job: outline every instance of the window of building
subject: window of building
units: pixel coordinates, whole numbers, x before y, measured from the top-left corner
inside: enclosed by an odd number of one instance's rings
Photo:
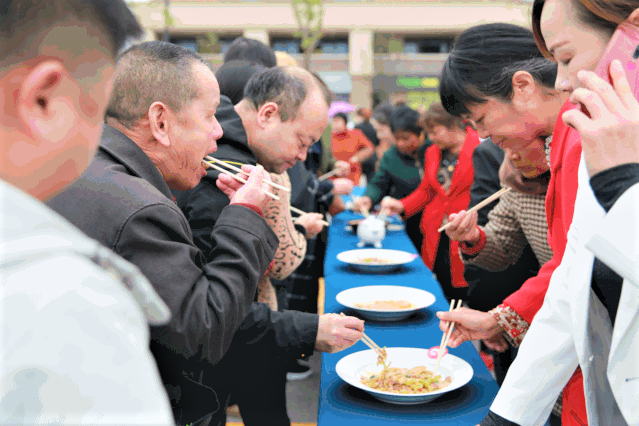
[[[171,36],[170,41],[172,43],[196,52],[198,52],[198,44],[196,36]]]
[[[327,38],[323,38],[318,44],[316,48],[316,53],[335,54],[348,54],[348,37],[329,37]],[[276,51],[283,51],[293,55],[302,53],[301,46],[301,40],[297,38],[272,37],[271,42],[271,47]]]
[[[301,53],[301,40],[296,38],[271,38],[271,46],[273,50],[286,52],[293,55]]]
[[[453,37],[449,38],[430,38],[426,39],[420,38],[405,38],[403,45],[403,49],[404,53],[449,53],[453,43]]]

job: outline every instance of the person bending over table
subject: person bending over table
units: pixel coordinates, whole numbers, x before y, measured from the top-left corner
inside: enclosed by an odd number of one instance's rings
[[[354,206],[357,211],[369,211],[385,197],[400,198],[406,197],[418,187],[422,179],[423,169],[422,161],[426,150],[432,143],[425,138],[425,132],[423,128],[415,125],[415,111],[406,106],[393,107],[389,105],[376,108],[374,124],[380,134],[380,139],[384,138],[392,140],[392,145],[383,156],[377,171],[368,184],[364,195],[355,200]],[[423,237],[419,227],[422,213],[418,213],[406,219],[406,232],[418,251],[421,249]]]
[[[282,174],[298,161],[303,161],[309,146],[317,140],[327,125],[330,94],[314,76],[301,68],[275,67],[254,75],[245,88],[245,98],[234,106],[226,96],[221,96],[221,105],[215,115],[224,129],[224,137],[218,141],[217,159],[242,164],[262,164],[268,172]],[[228,354],[220,363],[206,372],[222,404],[226,404],[231,391],[241,408],[241,398],[251,398],[255,404],[262,404],[261,410],[241,413],[245,424],[263,424],[266,415],[273,425],[286,425],[290,422],[282,406],[285,402],[285,394],[268,393],[268,384],[277,379],[274,375],[281,370],[278,366],[290,359],[297,359],[316,350],[332,353],[354,345],[362,335],[363,321],[353,317],[342,317],[332,314],[321,315],[292,311],[274,312],[264,304],[255,302],[235,337]],[[184,212],[193,230],[195,243],[207,257],[215,243],[210,232],[220,219],[228,199],[215,183],[224,176],[210,169],[195,189],[175,193],[179,206]],[[302,92],[305,96],[297,106],[290,97],[290,87],[297,88],[293,93]],[[213,418],[213,424],[224,424],[225,409]],[[271,401],[278,396],[277,404]],[[263,368],[264,364],[274,368]]]
[[[480,142],[477,132],[461,120],[445,111],[441,103],[432,103],[421,123],[433,144],[426,150],[424,160],[424,177],[417,189],[403,199],[385,198],[381,204],[383,214],[403,214],[408,217],[423,211],[420,226],[423,238],[421,253],[423,261],[436,275],[445,295],[449,299],[467,299],[467,284],[463,276],[464,268],[458,252],[458,243],[449,241],[445,234],[437,231],[446,222],[449,214],[468,207],[470,199],[470,188],[473,182],[474,174],[472,159],[473,151]],[[420,125],[419,114],[415,111],[412,125],[416,128]]]

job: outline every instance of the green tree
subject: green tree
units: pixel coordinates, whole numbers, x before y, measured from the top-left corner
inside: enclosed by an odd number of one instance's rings
[[[304,54],[304,68],[310,71],[311,67],[311,56],[322,37],[324,33],[322,29],[324,14],[324,7],[323,0],[291,0],[291,5],[298,29],[293,35],[301,39],[301,48]]]

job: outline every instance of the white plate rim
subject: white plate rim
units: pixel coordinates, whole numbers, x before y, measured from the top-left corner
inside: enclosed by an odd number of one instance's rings
[[[346,307],[354,310],[377,313],[408,313],[426,308],[434,304],[436,300],[435,295],[425,290],[413,287],[389,285],[371,285],[367,286],[354,287],[343,290],[336,295],[337,302]],[[403,309],[381,310],[359,307],[340,301],[340,295],[343,299],[343,293],[344,293],[358,289],[370,288],[368,287],[403,289],[408,289],[412,291],[417,291],[425,293],[433,300],[430,303],[421,305],[415,307]]]
[[[461,358],[449,353],[441,358],[440,367],[444,366],[449,362],[445,359],[463,363],[465,368],[466,377],[463,377],[465,372],[462,372],[462,377],[459,381],[459,383],[455,383],[455,376],[449,387],[433,392],[417,394],[402,394],[385,391],[380,391],[364,385],[357,377],[350,381],[350,377],[345,374],[346,378],[340,374],[340,364],[344,364],[348,358],[354,356],[369,352],[376,357],[375,352],[371,349],[361,351],[352,353],[344,357],[338,361],[335,367],[335,371],[342,380],[350,385],[358,388],[373,394],[384,395],[397,398],[408,399],[420,399],[426,397],[441,395],[460,388],[464,386],[471,381],[474,376],[474,371],[470,363]],[[416,350],[428,352],[428,349],[420,348],[394,347],[386,348],[389,358],[391,355],[391,350]]]
[[[344,251],[337,254],[337,259],[342,262],[353,265],[371,267],[381,267],[394,266],[406,264],[411,262],[420,256],[419,255],[400,250],[388,249],[366,248],[358,249]],[[345,256],[356,253],[357,252],[391,252],[399,254],[406,257],[406,259],[398,261],[381,264],[373,264],[362,262],[357,262],[344,259],[344,255]],[[365,257],[365,254],[360,255]]]

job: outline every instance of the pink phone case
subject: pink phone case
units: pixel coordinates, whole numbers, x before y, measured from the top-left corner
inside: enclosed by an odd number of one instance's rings
[[[618,26],[606,48],[602,57],[594,72],[612,85],[609,69],[611,62],[616,59],[620,60],[624,67],[629,84],[633,93],[637,98],[639,85],[639,27],[627,22],[624,22]],[[586,114],[590,116],[583,104],[581,107]]]

